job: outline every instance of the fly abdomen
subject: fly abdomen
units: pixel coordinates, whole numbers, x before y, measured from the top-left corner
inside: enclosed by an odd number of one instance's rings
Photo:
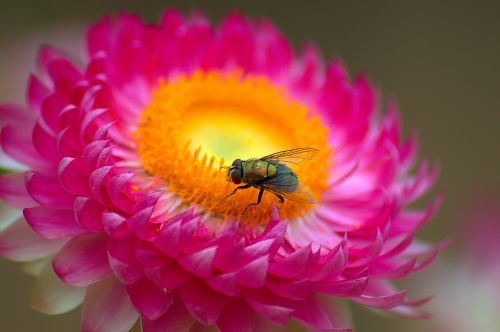
[[[243,168],[243,182],[251,184],[257,183],[268,179],[274,177],[277,172],[277,166],[273,164],[263,160],[251,160],[244,161]]]

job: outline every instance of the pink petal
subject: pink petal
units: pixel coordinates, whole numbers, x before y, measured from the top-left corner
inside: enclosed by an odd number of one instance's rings
[[[190,328],[195,322],[180,300],[181,299],[177,299],[171,307],[169,307],[165,314],[156,320],[152,321],[146,319],[142,319],[142,324],[141,324],[143,332],[163,332],[170,331],[187,332]]]
[[[41,82],[37,77],[31,74],[28,80],[27,98],[30,108],[34,110],[40,111],[42,102],[49,92],[48,88],[44,85]]]
[[[303,301],[308,295],[310,291],[310,283],[305,280],[301,280],[293,282],[283,282],[283,280],[274,281],[270,280],[266,282],[267,288],[277,295],[286,298],[299,301]]]
[[[78,223],[89,230],[96,232],[103,231],[102,219],[102,215],[104,211],[104,207],[100,204],[90,198],[86,197],[77,197],[74,202],[75,217]]]
[[[282,326],[286,324],[292,314],[294,309],[276,304],[267,304],[259,302],[246,298],[247,303],[256,311],[263,316],[277,324]]]
[[[130,198],[125,192],[124,190],[129,182],[135,175],[134,173],[124,173],[116,176],[111,179],[108,183],[108,192],[111,199],[113,203],[123,211],[130,213],[132,213],[132,207],[134,202]]]
[[[59,180],[63,188],[69,192],[81,196],[90,196],[89,179],[85,171],[83,163],[81,159],[77,158],[65,157],[60,162],[58,168],[58,174]]]
[[[309,261],[311,258],[311,246],[306,246],[296,251],[287,257],[280,261],[271,263],[269,270],[270,273],[278,276],[287,278],[291,278],[295,277],[307,268]]]
[[[185,283],[189,278],[191,274],[180,267],[177,263],[165,264],[160,263],[156,265],[151,265],[145,268],[145,274],[159,286],[169,289],[174,289],[179,287]]]
[[[74,200],[74,196],[66,191],[59,185],[57,177],[44,175],[40,173],[26,172],[26,188],[29,193],[37,202],[50,208],[68,209],[73,207]]]
[[[295,308],[293,316],[303,322],[307,325],[315,328],[325,330],[332,329],[333,327],[332,323],[328,314],[324,308],[324,304],[319,301],[314,293],[310,293],[307,299],[298,303]]]
[[[266,280],[269,261],[267,255],[257,259],[243,267],[236,273],[236,279],[238,283],[246,287],[253,288],[257,288],[261,287],[265,284]]]
[[[11,173],[9,174],[0,174],[0,197],[9,204],[18,208],[23,209],[21,208],[32,207],[38,205],[29,194],[26,189],[25,180],[25,173]]]
[[[255,313],[244,301],[237,299],[228,301],[217,322],[217,326],[221,332],[251,332],[255,331],[254,329],[256,317],[255,318]]]
[[[102,279],[111,273],[107,256],[106,248],[108,237],[100,234],[92,234],[74,238],[67,243],[53,260],[52,265],[57,275],[66,283],[73,286],[87,286],[96,282]]]
[[[105,17],[89,28],[87,32],[87,47],[90,55],[93,55],[100,51],[108,51],[112,44],[112,37],[113,37],[111,21],[110,17]]]
[[[313,45],[309,43],[304,48],[300,59],[298,63],[296,63],[295,73],[296,78],[294,83],[294,90],[304,98],[304,95],[308,96],[308,93],[313,93],[318,91],[322,83],[323,83],[324,75],[323,69],[324,65],[321,58],[320,51]]]
[[[42,206],[24,209],[24,216],[32,228],[40,235],[48,239],[55,239],[81,235],[89,232],[83,228],[76,222],[73,211],[69,210],[60,210],[52,209]]]
[[[32,230],[24,219],[20,218],[0,233],[0,255],[11,260],[20,261],[29,261],[50,255],[58,251],[67,241],[66,239],[49,240],[41,237]]]
[[[97,166],[99,155],[103,149],[110,146],[110,142],[106,140],[97,140],[92,142],[85,147],[83,151],[83,166],[89,171],[93,171]]]
[[[357,268],[362,267],[369,263],[375,257],[380,253],[383,248],[384,240],[383,236],[379,229],[377,229],[376,237],[374,241],[371,242],[367,245],[361,248],[355,248],[349,247],[349,257],[351,258],[356,255],[357,259],[354,259],[348,263],[348,268]]]
[[[212,269],[212,262],[214,258],[217,247],[210,247],[199,251],[189,256],[185,256],[180,259],[179,262],[182,267],[196,275],[203,278],[209,276]]]
[[[365,289],[368,281],[368,277],[363,277],[355,279],[349,279],[341,281],[333,282],[320,282],[314,283],[314,289],[318,291],[324,292],[334,296],[341,297],[354,296],[361,295]]]
[[[9,124],[15,127],[21,126],[25,126],[28,124],[34,125],[37,116],[28,110],[26,110],[24,106],[13,104],[0,104],[0,123],[3,125]]]
[[[80,141],[85,142],[90,142],[96,131],[105,121],[101,116],[105,114],[109,111],[105,108],[98,108],[96,109],[92,109],[87,112],[82,120],[80,130]]]
[[[178,247],[180,235],[181,225],[181,220],[169,222],[162,227],[159,235],[153,242],[157,248],[166,254],[172,257],[176,257],[179,249]]]
[[[193,244],[194,234],[200,227],[200,223],[201,223],[200,219],[195,217],[191,220],[185,222],[181,224],[181,228],[179,236],[179,245],[180,251],[186,253],[191,252]]]
[[[108,213],[104,212],[102,216],[102,222],[104,230],[110,237],[118,239],[122,239],[128,237],[132,234],[127,226],[125,218],[121,215],[116,213]]]
[[[60,158],[59,152],[57,148],[57,141],[55,135],[48,129],[41,125],[41,120],[35,126],[33,130],[32,137],[33,144],[38,153],[45,158],[53,162],[57,162]]]
[[[134,284],[127,286],[127,292],[132,303],[144,317],[149,320],[154,320],[162,316],[172,303],[167,291],[156,286],[147,279],[143,278]]]
[[[39,168],[46,169],[50,168],[45,160],[35,149],[32,142],[31,131],[27,128],[20,129],[16,128],[11,125],[5,125],[0,134],[0,142],[3,150],[7,155],[15,160],[28,165]]]
[[[143,242],[142,244],[137,246],[135,250],[135,254],[137,259],[143,267],[145,273],[158,287],[170,289],[174,289],[179,287],[186,282],[187,279],[193,275],[178,265],[177,261],[167,258],[154,247],[147,242]]]
[[[121,239],[110,239],[108,242],[108,257],[109,263],[116,277],[124,284],[129,285],[137,282],[144,274],[142,267],[135,255],[135,249],[137,238],[132,237]]]
[[[255,48],[259,49],[259,56],[256,56],[257,67],[259,71],[261,70],[269,77],[278,79],[290,69],[293,59],[293,49],[288,41],[276,28],[270,21],[264,19],[263,21],[259,22],[256,30],[260,37],[256,40],[257,44]]]
[[[223,68],[230,64],[235,67],[239,67],[248,70],[253,70],[255,63],[255,37],[250,23],[242,16],[238,14],[232,14],[227,16],[221,25],[217,37],[212,44],[210,49],[206,52],[204,62],[208,68]]]
[[[239,294],[240,288],[237,284],[236,279],[236,273],[227,273],[216,276],[207,279],[207,284],[212,288],[217,291],[229,296],[235,296]]]
[[[347,250],[343,245],[339,245],[339,247],[335,252],[335,249],[329,252],[324,258],[328,261],[323,265],[311,276],[310,281],[319,281],[323,279],[333,279],[337,277],[342,271],[344,269],[347,262]],[[342,242],[345,243],[345,241]]]
[[[41,116],[40,120],[47,128],[51,130],[55,133],[59,132],[60,128],[59,118],[61,113],[68,107],[74,108],[74,105],[68,105],[68,97],[57,92],[53,92],[46,97],[43,101],[41,107]]]
[[[63,58],[55,59],[51,61],[46,64],[46,68],[52,80],[55,84],[55,87],[58,91],[59,89],[63,90],[67,89],[77,83],[77,81],[81,79],[82,75],[78,69],[69,61]]]
[[[198,320],[205,325],[211,325],[216,322],[221,312],[225,302],[226,297],[214,291],[210,288],[202,281],[192,279],[181,288],[181,298],[189,312]]]
[[[60,155],[69,157],[73,157],[75,158],[81,156],[82,145],[79,139],[79,135],[77,126],[73,124],[65,128],[58,133],[56,138],[57,142],[57,148]]]
[[[151,206],[142,210],[138,212],[128,219],[126,221],[128,226],[130,230],[134,233],[140,238],[144,240],[151,240],[156,234],[156,227],[151,221],[151,217],[154,211],[155,206]]]
[[[88,287],[85,297],[82,310],[81,329],[82,332],[127,332],[134,324],[139,316],[129,301],[125,287],[118,282],[112,277],[110,277],[95,284]]]
[[[277,240],[274,239],[265,239],[249,245],[244,248],[244,255],[243,259],[249,260],[253,260],[258,258],[262,256],[272,256],[272,253]]]
[[[363,295],[359,297],[353,298],[353,300],[359,303],[367,305],[375,308],[386,309],[391,309],[403,303],[407,293],[408,292],[404,290],[399,292],[392,294],[380,296],[375,296]]]
[[[89,179],[89,184],[90,190],[96,200],[100,203],[105,205],[108,204],[109,199],[106,194],[104,190],[105,183],[107,182],[109,178],[112,174],[114,170],[112,166],[106,166],[95,169],[91,172]]]

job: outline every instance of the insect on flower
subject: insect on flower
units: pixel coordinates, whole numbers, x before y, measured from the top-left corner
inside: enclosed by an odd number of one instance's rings
[[[319,51],[309,46],[298,52],[268,19],[251,20],[238,13],[228,15],[219,25],[212,25],[201,13],[185,16],[175,10],[166,11],[158,24],[145,23],[136,15],[122,14],[104,18],[87,30],[85,57],[77,64],[53,47],[40,48],[37,70],[28,80],[28,105],[0,103],[0,166],[13,170],[0,176],[0,257],[23,262],[37,278],[32,307],[47,314],[61,314],[82,305],[82,332],[126,332],[139,323],[143,332],[211,330],[226,331],[272,331],[285,326],[292,320],[311,330],[350,331],[338,301],[344,299],[405,316],[420,317],[424,314],[412,307],[426,301],[408,299],[405,291],[392,286],[392,280],[401,279],[431,263],[444,244],[430,245],[414,240],[415,233],[436,212],[442,200],[440,195],[422,211],[408,205],[429,190],[438,173],[421,162],[415,175],[411,171],[418,155],[416,138],[403,139],[396,103],[387,104],[387,113],[379,112],[379,93],[364,74],[352,79],[340,61],[323,62]],[[225,160],[235,161],[220,171]]]
[[[250,159],[246,160],[236,159],[228,169],[227,176],[227,180],[235,184],[246,183],[237,187],[230,194],[223,198],[223,200],[235,194],[238,190],[247,189],[253,187],[259,189],[257,202],[248,204],[242,213],[244,214],[250,206],[259,205],[261,201],[264,191],[269,191],[278,197],[281,203],[285,202],[285,198],[299,203],[308,204],[315,203],[315,199],[309,191],[300,184],[298,176],[291,168],[292,165],[297,165],[306,160],[310,160],[319,150],[312,148],[298,148],[278,152],[256,159]]]

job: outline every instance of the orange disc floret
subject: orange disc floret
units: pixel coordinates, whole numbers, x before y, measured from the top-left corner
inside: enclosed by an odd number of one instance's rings
[[[258,189],[239,190],[234,196],[223,199],[235,189],[235,185],[227,181],[227,170],[222,167],[236,159],[258,158],[278,151],[301,147],[312,147],[320,150],[313,159],[294,169],[302,186],[306,188],[319,200],[327,185],[328,173],[331,169],[331,153],[327,138],[327,130],[316,116],[311,116],[307,107],[291,99],[283,89],[276,86],[263,76],[243,75],[241,71],[226,73],[215,71],[197,71],[188,76],[184,75],[166,81],[162,79],[153,94],[151,102],[142,113],[140,124],[135,134],[140,158],[144,168],[151,175],[165,180],[167,190],[174,192],[186,203],[199,205],[208,214],[222,220],[241,219],[250,225],[265,224],[269,218],[273,204],[277,204],[282,218],[294,219],[311,209],[312,204],[303,204],[287,200],[279,205],[278,198],[270,194],[264,194],[260,205],[249,208],[242,216],[245,206],[257,200]]]

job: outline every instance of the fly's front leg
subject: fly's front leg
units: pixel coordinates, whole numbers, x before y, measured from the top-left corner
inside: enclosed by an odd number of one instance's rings
[[[248,204],[242,213],[244,215],[247,210],[250,206],[257,205],[259,205],[261,201],[264,191],[265,190],[261,188],[259,192],[258,199],[256,203],[252,203]]]
[[[232,193],[231,193],[223,198],[220,202],[224,201],[224,200],[233,195],[237,192],[237,190],[243,189],[247,189],[253,186],[249,184],[245,185],[242,185],[235,188]]]

